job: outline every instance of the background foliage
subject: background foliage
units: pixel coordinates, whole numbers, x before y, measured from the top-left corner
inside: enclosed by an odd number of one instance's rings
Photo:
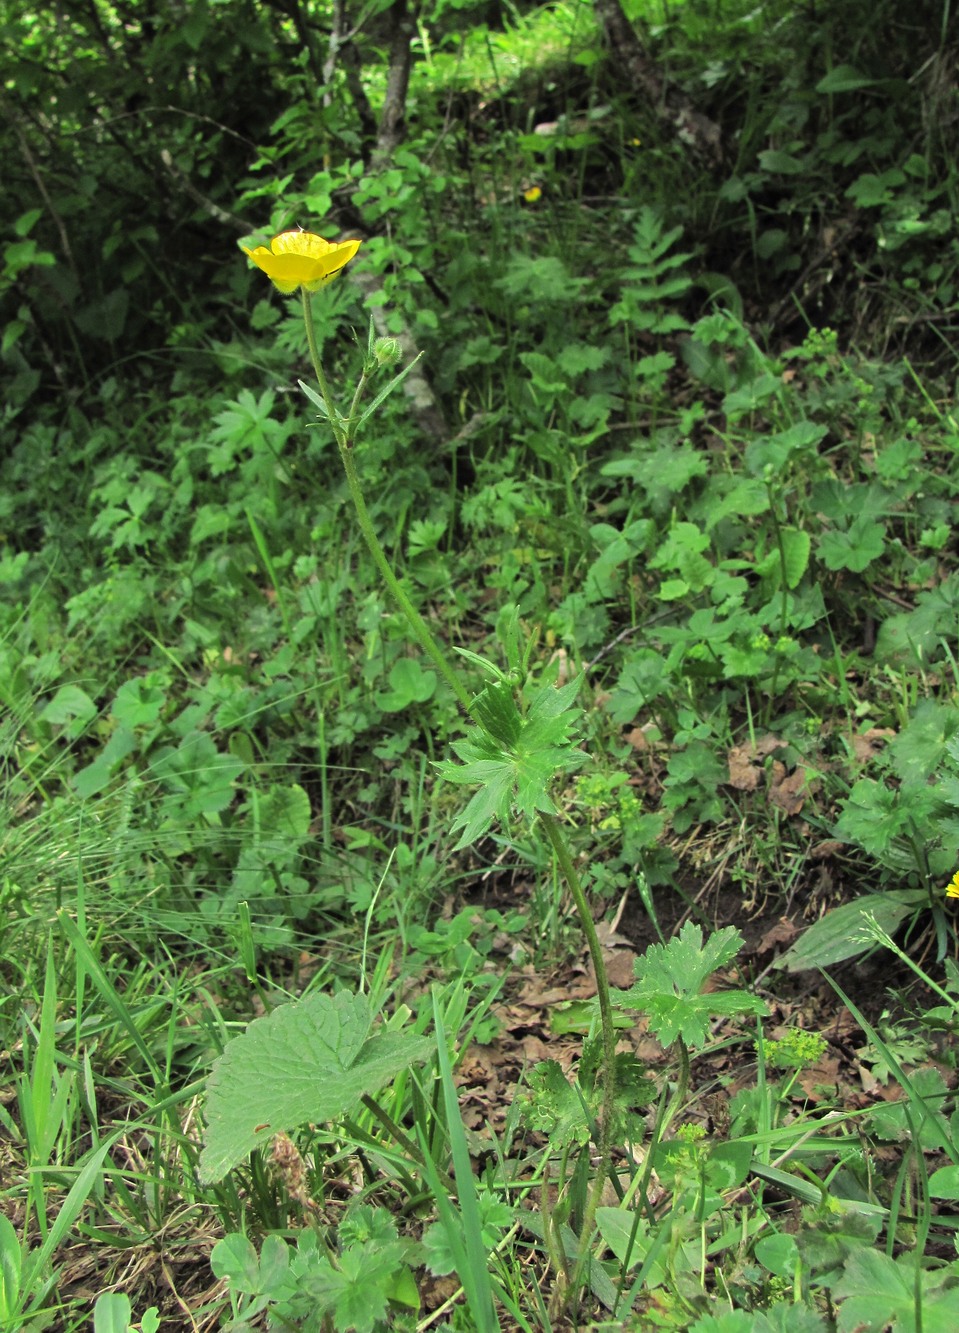
[[[868,947],[827,909],[867,894],[883,928],[925,940],[941,962],[953,940],[940,889],[956,870],[959,745],[956,736],[956,555],[957,41],[949,4],[630,3],[316,4],[301,0],[65,0],[53,7],[10,0],[0,8],[0,245],[0,686],[3,789],[0,837],[0,1046],[21,1092],[0,1108],[16,1168],[3,1192],[28,1253],[32,1310],[68,1308],[85,1275],[55,1265],[77,1171],[91,1170],[87,1230],[106,1247],[214,1200],[222,1233],[249,1221],[235,1184],[204,1191],[190,1176],[197,1149],[182,1115],[235,1025],[309,987],[373,986],[375,1009],[404,998],[420,1039],[431,1021],[424,979],[466,978],[470,999],[447,998],[453,1038],[496,1035],[490,1009],[508,964],[563,969],[576,950],[545,852],[520,825],[497,824],[471,853],[455,850],[463,826],[488,829],[495,813],[457,786],[447,742],[464,745],[452,695],[408,643],[349,517],[336,451],[295,387],[308,364],[298,311],[248,266],[236,245],[296,225],[365,237],[357,262],[317,305],[317,328],[333,382],[351,383],[368,319],[425,353],[416,394],[392,396],[357,455],[377,527],[411,594],[442,638],[503,661],[512,605],[533,642],[527,703],[581,672],[579,749],[554,797],[575,826],[574,847],[599,919],[625,900],[645,943],[695,905],[716,920],[760,911],[823,924],[791,965],[840,961]],[[304,1270],[341,1275],[379,1236],[385,1259],[374,1321],[411,1308],[408,1285],[423,1256],[368,1217]],[[281,1205],[260,1164],[250,1232],[280,1226]],[[128,1105],[141,1126],[124,1175],[110,1137]],[[247,1294],[269,1305],[257,1283],[286,1253],[263,1251]],[[233,1238],[216,1273],[236,1277],[248,1254]],[[847,1268],[850,1319],[873,1282]],[[770,1296],[744,1276],[743,1315]],[[509,1225],[486,1199],[492,1249]]]

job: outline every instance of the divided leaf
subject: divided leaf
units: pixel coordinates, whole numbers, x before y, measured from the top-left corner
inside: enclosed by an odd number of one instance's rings
[[[688,1045],[701,1046],[706,1042],[710,1018],[717,1015],[764,1014],[767,1007],[762,1000],[742,990],[729,990],[700,993],[709,976],[734,958],[742,944],[742,937],[734,927],[728,927],[712,934],[704,946],[701,928],[688,921],[679,934],[665,945],[653,945],[633,964],[638,982],[627,991],[620,992],[614,998],[617,1005],[640,1010],[649,1016],[651,1028],[660,1042],[667,1047],[679,1037]]]
[[[585,758],[571,736],[578,714],[572,707],[581,682],[579,677],[559,689],[547,683],[536,692],[525,716],[519,710],[509,685],[503,681],[494,681],[480,693],[470,709],[481,725],[470,729],[466,738],[452,746],[462,765],[444,761],[436,766],[443,777],[457,784],[479,784],[479,788],[452,827],[463,831],[456,849],[466,847],[484,835],[495,819],[507,825],[514,807],[526,818],[556,811],[547,789],[556,774],[578,766]]]
[[[959,1324],[959,1289],[948,1270],[916,1272],[916,1257],[907,1253],[896,1260],[878,1250],[863,1247],[855,1251],[846,1262],[843,1275],[833,1289],[833,1296],[840,1301],[838,1327],[841,1333],[850,1333],[863,1328],[891,1328],[900,1333],[952,1333]],[[917,1276],[921,1293],[917,1302]]]
[[[320,993],[282,1007],[250,1024],[246,1032],[232,1042],[215,1063],[208,1085],[206,1113],[207,1127],[200,1169],[204,1182],[216,1181],[272,1136],[308,1122],[334,1121],[346,1114],[363,1095],[376,1091],[405,1068],[428,1057],[432,1041],[401,1032],[383,1031],[369,1036],[372,1018],[367,997],[343,992],[333,997]]]

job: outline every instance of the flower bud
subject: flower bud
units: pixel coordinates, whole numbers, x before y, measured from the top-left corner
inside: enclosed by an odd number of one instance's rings
[[[373,346],[373,354],[378,367],[391,367],[398,363],[402,355],[402,350],[398,339],[394,337],[381,337],[376,339]]]

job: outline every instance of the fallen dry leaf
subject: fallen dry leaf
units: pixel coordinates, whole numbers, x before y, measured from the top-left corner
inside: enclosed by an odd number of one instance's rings
[[[861,764],[865,765],[884,747],[887,740],[896,734],[895,730],[890,728],[872,728],[861,734],[854,734],[851,738],[852,749],[856,759]]]
[[[789,946],[800,932],[790,919],[781,917],[762,937],[756,946],[756,953],[761,954],[770,952],[778,946]]]
[[[774,763],[773,779],[769,792],[769,798],[772,804],[782,809],[789,815],[796,815],[801,811],[806,797],[811,792],[815,780],[809,778],[807,769],[800,765],[792,773],[786,776],[784,765]]]
[[[727,762],[729,773],[728,784],[739,790],[752,791],[757,788],[761,774],[761,762],[770,754],[784,745],[782,739],[770,734],[759,738],[753,743],[732,747],[727,754]]]

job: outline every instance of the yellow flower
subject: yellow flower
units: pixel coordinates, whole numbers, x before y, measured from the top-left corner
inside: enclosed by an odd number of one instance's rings
[[[272,240],[268,250],[264,245],[253,249],[241,247],[255,265],[267,275],[281,292],[289,294],[302,287],[311,292],[331,281],[337,274],[355,255],[361,242],[357,240],[330,242],[314,234],[304,231],[283,232]]]
[[[948,898],[959,898],[959,872],[958,870],[946,888],[945,893]]]
[[[542,191],[540,187],[536,186],[532,186],[524,191],[523,196],[524,200],[528,203],[536,203],[542,196]]]

